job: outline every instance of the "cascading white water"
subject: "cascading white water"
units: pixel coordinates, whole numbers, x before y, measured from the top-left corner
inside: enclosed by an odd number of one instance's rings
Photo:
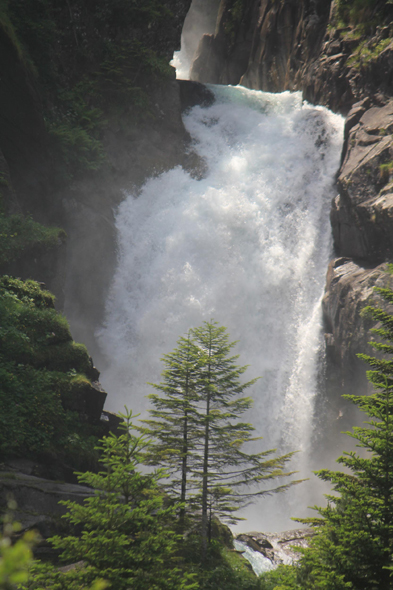
[[[249,561],[255,574],[259,576],[263,573],[275,569],[275,567],[270,560],[260,553],[253,550],[244,543],[235,539],[234,544],[234,548],[238,551],[242,553],[243,557]]]
[[[235,351],[240,354],[239,364],[250,364],[244,379],[263,376],[247,393],[254,398],[254,408],[249,417],[263,439],[264,449],[300,450],[295,466],[306,478],[316,387],[317,359],[321,341],[321,301],[331,246],[329,213],[334,177],[339,165],[344,120],[326,109],[303,104],[300,93],[270,94],[238,87],[212,87],[217,102],[209,108],[194,107],[184,118],[185,125],[195,142],[194,148],[208,166],[203,180],[196,180],[179,167],[148,180],[139,195],[129,195],[119,208],[116,219],[119,251],[118,265],[107,307],[106,323],[99,335],[101,346],[111,364],[102,376],[103,385],[110,393],[111,410],[120,411],[125,404],[136,412],[144,412],[148,406],[145,396],[153,391],[146,382],[160,382],[161,356],[175,348],[177,339],[189,329],[212,319],[227,327],[232,340],[239,340]],[[301,516],[307,503],[307,483],[292,492],[279,498],[279,507],[268,498],[244,512],[249,519],[242,530],[276,530],[293,527],[288,520],[290,516]]]

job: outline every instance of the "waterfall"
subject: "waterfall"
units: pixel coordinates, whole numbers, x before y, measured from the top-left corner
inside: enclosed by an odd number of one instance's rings
[[[177,339],[189,329],[212,319],[227,327],[232,340],[239,340],[235,350],[240,356],[238,363],[251,365],[243,378],[263,377],[247,392],[254,400],[254,407],[248,418],[263,438],[263,449],[277,448],[279,453],[299,449],[292,467],[300,470],[301,476],[308,477],[318,355],[321,348],[321,304],[327,267],[332,248],[329,215],[335,173],[339,167],[343,130],[343,119],[324,108],[303,103],[300,93],[271,94],[239,87],[211,87],[217,101],[208,108],[194,107],[183,119],[194,143],[193,148],[206,165],[206,175],[199,181],[179,167],[149,179],[138,194],[129,194],[117,211],[118,265],[107,304],[106,321],[98,336],[102,349],[109,361],[109,367],[102,375],[102,384],[110,393],[111,410],[120,411],[125,404],[136,412],[145,413],[148,406],[146,396],[153,390],[146,382],[158,383],[163,366],[159,359],[175,347]],[[294,527],[288,517],[303,516],[311,485],[306,483],[279,497],[263,499],[243,513],[249,520],[239,528],[243,530],[276,530]]]

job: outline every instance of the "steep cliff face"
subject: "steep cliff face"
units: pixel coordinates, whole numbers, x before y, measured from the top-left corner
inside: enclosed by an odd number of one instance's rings
[[[348,407],[341,399],[341,394],[368,390],[364,364],[356,356],[358,352],[373,353],[368,344],[372,324],[360,315],[362,308],[373,299],[373,285],[389,283],[386,263],[393,257],[393,135],[393,44],[392,37],[393,7],[384,1],[375,2],[373,6],[361,2],[350,12],[353,3],[321,0],[221,0],[215,34],[205,35],[201,40],[191,71],[191,78],[202,82],[242,84],[248,87],[267,91],[302,90],[305,99],[315,104],[321,104],[347,116],[341,168],[338,173],[337,196],[332,203],[331,218],[336,258],[329,267],[323,308],[325,317],[327,362],[327,387],[331,410],[331,425],[340,417],[340,430],[351,425],[352,416],[345,423]]]
[[[330,2],[318,0],[287,0],[283,2],[275,2],[271,0],[234,2],[234,0],[223,0],[220,6],[215,35],[206,35],[202,38],[191,73],[191,78],[204,82],[217,82],[225,84],[241,84],[251,88],[274,92],[285,90],[297,90],[302,88],[302,78],[304,66],[318,56],[329,19]]]
[[[393,93],[393,54],[388,16],[371,35],[366,35],[358,29],[343,23],[337,9],[337,1],[313,0],[221,0],[215,33],[202,36],[191,71],[191,79],[206,82],[228,84],[241,84],[247,87],[267,91],[302,90],[307,101],[327,106],[333,110],[347,114],[354,103],[366,97],[373,97],[373,102],[382,103]]]

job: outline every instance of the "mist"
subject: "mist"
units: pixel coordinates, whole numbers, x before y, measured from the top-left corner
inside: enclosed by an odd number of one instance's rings
[[[147,382],[159,383],[163,368],[160,358],[174,348],[179,337],[211,318],[228,328],[231,339],[238,341],[235,352],[240,355],[239,363],[251,365],[243,378],[263,377],[248,392],[254,400],[254,408],[248,417],[264,440],[262,450],[277,448],[277,453],[300,450],[291,466],[303,477],[310,477],[315,399],[317,392],[318,359],[323,346],[321,303],[325,281],[325,272],[332,249],[329,215],[335,173],[339,165],[344,119],[323,108],[303,104],[300,93],[270,94],[238,87],[211,86],[217,101],[209,108],[194,107],[183,119],[194,142],[194,148],[207,165],[206,177],[198,181],[179,167],[148,180],[139,194],[129,193],[115,215],[118,238],[118,264],[107,305],[105,326],[98,333],[100,345],[110,364],[101,377],[104,388],[111,393],[107,408],[118,412],[125,404],[144,417],[148,408],[147,395],[153,391]],[[281,498],[267,498],[244,511],[248,519],[241,529],[277,530],[294,527],[289,519],[307,506],[306,498],[313,497],[312,484],[306,482]]]

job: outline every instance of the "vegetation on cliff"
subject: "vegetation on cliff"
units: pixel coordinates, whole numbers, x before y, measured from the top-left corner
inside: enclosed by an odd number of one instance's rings
[[[4,275],[0,280],[0,454],[2,458],[19,457],[30,458],[40,461],[53,461],[69,463],[72,468],[86,467],[94,463],[96,456],[94,449],[98,433],[93,425],[87,424],[82,418],[83,412],[77,413],[74,408],[78,408],[78,399],[84,387],[91,388],[91,379],[96,377],[90,358],[85,347],[72,341],[67,320],[54,309],[54,297],[33,281],[22,281]]]
[[[343,38],[352,48],[352,54],[348,60],[348,66],[358,69],[367,69],[390,44],[393,31],[392,27],[393,13],[393,4],[388,0],[382,0],[375,2],[375,0],[338,0],[337,5],[337,11],[334,24],[338,29]]]
[[[363,31],[374,32],[376,26],[383,24],[386,19],[390,19],[393,15],[393,6],[391,0],[337,0],[337,10],[338,16],[345,25],[351,25],[358,26]]]

